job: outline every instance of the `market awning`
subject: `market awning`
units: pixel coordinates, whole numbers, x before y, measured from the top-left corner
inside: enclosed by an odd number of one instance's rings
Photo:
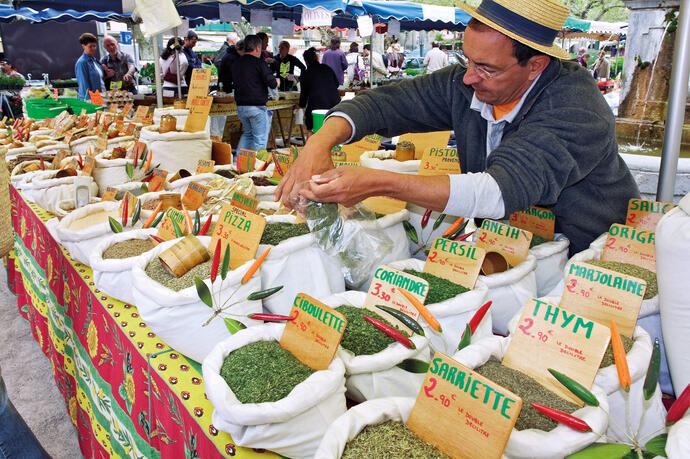
[[[471,18],[470,14],[459,8],[433,5],[403,1],[363,1],[355,0],[348,4],[347,11],[355,16],[370,15],[376,22],[386,22],[392,18],[400,21],[400,30],[463,30]]]
[[[71,9],[63,10],[58,10],[50,8],[39,10],[27,7],[22,7],[18,9],[14,9],[11,5],[0,5],[0,22],[11,22],[19,20],[25,20],[34,23],[38,22],[53,21],[64,22],[72,20],[105,22],[108,21],[121,21],[130,17],[130,14],[125,14],[112,11],[95,11],[93,10],[79,11]]]

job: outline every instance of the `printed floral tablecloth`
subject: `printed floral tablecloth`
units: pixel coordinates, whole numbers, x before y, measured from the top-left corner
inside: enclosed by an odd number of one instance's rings
[[[15,250],[8,266],[8,282],[16,294],[20,313],[28,320],[33,334],[50,362],[54,379],[65,400],[72,422],[77,430],[81,449],[85,457],[179,458],[252,457],[270,458],[276,456],[270,452],[236,447],[229,434],[214,429],[211,420],[213,407],[206,397],[200,364],[188,359],[171,349],[150,330],[140,317],[136,308],[105,295],[95,288],[91,268],[72,259],[64,248],[52,237],[45,224],[53,216],[35,204],[24,200],[18,191],[11,187]]]

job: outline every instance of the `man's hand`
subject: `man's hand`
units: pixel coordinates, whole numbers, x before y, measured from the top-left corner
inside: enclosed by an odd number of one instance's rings
[[[320,202],[337,202],[347,207],[351,207],[369,197],[377,194],[376,184],[381,182],[382,172],[358,166],[343,166],[326,171],[322,174],[313,176],[311,182],[298,193],[309,200]]]
[[[122,79],[126,82],[131,82],[132,80],[132,75],[131,75],[128,73],[127,73],[123,75]]]
[[[108,78],[111,78],[115,76],[115,71],[109,68],[105,67],[104,68],[105,72],[105,76]]]

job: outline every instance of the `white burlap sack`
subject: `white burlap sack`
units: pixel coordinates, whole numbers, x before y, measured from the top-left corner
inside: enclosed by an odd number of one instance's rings
[[[330,257],[319,248],[313,235],[309,233],[282,241],[277,246],[260,245],[256,256],[261,254],[271,246],[271,251],[262,264],[260,270],[262,289],[283,285],[283,289],[270,297],[263,300],[263,305],[270,313],[288,315],[291,309],[294,299],[298,293],[302,292],[320,300],[334,293],[345,291],[344,279],[338,261]],[[267,216],[267,223],[294,223],[296,217],[291,215]]]
[[[690,410],[688,410],[683,418],[682,418],[674,424],[668,429],[668,436],[665,451],[669,459],[687,459],[690,455]]]
[[[133,146],[135,141],[133,136],[118,136],[120,137],[115,137],[108,140],[107,145],[107,149],[111,150],[117,147],[121,147],[125,148],[129,150]]]
[[[150,239],[149,236],[157,234],[157,229],[136,229],[131,231],[114,234],[101,240],[92,253],[89,260],[89,264],[92,268],[94,282],[97,288],[107,295],[126,303],[134,304],[135,298],[133,294],[131,273],[133,264],[144,254],[135,257],[120,259],[103,259],[102,255],[104,251],[117,243],[133,239]]]
[[[508,333],[508,322],[524,305],[528,299],[536,296],[537,289],[535,272],[537,263],[534,255],[528,254],[527,258],[520,264],[504,272],[488,275],[480,275],[479,279],[488,287],[489,291],[487,299],[492,301],[491,307],[493,331],[503,335]]]
[[[23,147],[9,148],[5,156],[6,162],[21,154],[37,154],[37,149],[33,144],[25,143]]]
[[[358,402],[388,396],[416,397],[425,378],[425,373],[411,373],[396,366],[406,359],[416,359],[426,362],[430,362],[429,338],[415,334],[410,338],[415,345],[417,349],[410,349],[397,342],[391,344],[384,350],[375,354],[355,356],[352,352],[339,346],[337,354],[344,362],[347,377],[346,384],[348,398],[352,399]],[[322,301],[333,308],[343,305],[349,305],[362,308],[366,297],[366,293],[353,291],[334,294]]]
[[[256,190],[256,199],[260,201],[273,201],[274,193],[278,186],[255,186]],[[241,176],[248,177],[261,177],[270,178],[274,175],[272,169],[271,171],[251,172],[243,174]],[[273,165],[273,163],[270,164]]]
[[[644,401],[643,386],[652,352],[653,345],[652,338],[642,327],[636,326],[633,334],[634,344],[626,356],[632,383],[628,394],[622,389],[619,382],[617,370],[614,364],[600,369],[597,373],[594,384],[603,390],[608,396],[609,413],[618,424],[609,424],[607,435],[622,442],[629,441],[626,434],[638,431],[637,438],[649,435],[664,427],[666,412],[662,402],[661,391],[658,385],[656,391],[649,401]],[[509,325],[509,329],[512,335],[518,324],[520,313],[514,316]],[[544,298],[553,304],[560,304],[560,298]],[[626,433],[622,432],[620,427],[626,428]]]
[[[66,199],[70,198],[74,199],[75,195],[75,177],[70,176],[62,178],[51,178],[43,180],[38,180],[34,179],[31,193],[35,202],[49,212],[54,213],[58,213],[58,203]],[[90,195],[89,200],[97,195],[98,191],[98,186],[91,180],[89,186]]]
[[[663,337],[661,326],[659,295],[658,294],[652,298],[643,300],[639,312],[637,325],[642,327],[654,338],[659,338],[661,347],[662,362],[661,366],[660,383],[662,392],[671,393],[672,389],[669,370],[665,350],[665,343]],[[592,260],[600,260],[602,255],[606,239],[608,233],[604,233],[590,244],[590,248],[576,254],[571,257],[566,264],[564,270],[564,278],[567,276],[572,262],[586,262]]]
[[[220,430],[230,433],[235,444],[244,447],[263,448],[294,459],[311,458],[330,424],[346,411],[344,366],[337,354],[327,370],[317,371],[292,389],[288,396],[276,402],[241,404],[221,376],[220,371],[224,358],[233,351],[253,342],[262,341],[280,341],[285,325],[281,324],[266,324],[262,326],[248,328],[217,344],[203,362],[203,375],[207,396],[214,407],[212,418],[213,425]]]
[[[162,115],[173,115],[176,119],[176,129],[182,131],[186,123],[186,120],[189,114],[189,109],[177,109],[170,107],[168,108],[155,108],[153,116],[153,124],[157,126],[160,125],[160,120]],[[208,121],[206,124],[206,131],[210,132],[210,124]]]
[[[127,175],[126,168],[126,164],[133,164],[133,159],[119,158],[121,159],[105,159],[107,151],[96,156],[94,168],[92,174],[99,190],[98,195],[101,197],[108,187],[118,187],[122,184],[133,180]],[[141,171],[138,175],[142,178],[144,171]],[[141,169],[135,167],[133,170],[137,172]]]
[[[80,154],[84,156],[88,154],[89,150],[95,151],[96,146],[98,138],[98,136],[85,136],[70,142],[70,149],[74,155]]]
[[[165,182],[165,190],[169,192],[179,193],[183,196],[189,184],[193,182],[196,182],[202,185],[206,185],[210,181],[222,178],[222,177],[212,172],[210,173],[194,174],[188,177],[178,179],[172,182]],[[172,177],[173,174],[168,174],[168,180]],[[230,184],[230,180],[227,179]],[[194,169],[196,169],[196,165]]]
[[[56,229],[56,233],[58,237],[58,242],[62,243],[68,251],[72,258],[88,266],[91,255],[98,244],[106,237],[113,234],[108,221],[93,225],[84,229],[76,231],[68,228],[75,221],[101,211],[114,211],[117,213],[120,203],[112,201],[110,201],[87,205],[72,212],[66,217],[61,220]],[[134,227],[128,226],[123,228],[123,232],[131,231]]]
[[[171,347],[192,359],[201,362],[216,344],[231,336],[224,323],[223,316],[232,317],[249,327],[262,324],[260,322],[246,318],[248,314],[261,313],[261,302],[245,300],[248,295],[261,289],[259,278],[255,276],[242,286],[241,279],[254,261],[251,260],[234,270],[228,272],[226,279],[222,282],[219,274],[212,288],[210,278],[203,279],[218,302],[213,304],[224,304],[239,287],[229,304],[235,301],[240,302],[219,315],[206,326],[201,326],[213,315],[213,310],[200,300],[195,285],[176,292],[153,280],[145,272],[146,266],[163,252],[180,240],[176,239],[162,243],[152,250],[142,255],[133,264],[131,270],[134,302],[142,318],[153,331]],[[205,247],[210,243],[210,237],[204,236],[198,238]]]
[[[397,421],[406,423],[415,403],[416,397],[388,397],[366,401],[351,408],[332,423],[326,432],[314,456],[320,459],[339,459],[343,454],[346,444],[353,439],[366,427],[370,425],[377,425],[387,421]]]
[[[60,142],[54,144],[45,146],[38,148],[37,153],[44,156],[51,155],[55,155],[61,150],[65,149],[70,151],[69,145],[65,143]]]
[[[537,287],[537,296],[543,296],[549,293],[558,283],[564,279],[563,274],[563,269],[568,259],[568,253],[570,241],[562,234],[556,234],[554,240],[539,245],[529,250],[529,253],[535,256],[537,263],[535,272]]]
[[[688,260],[690,260],[690,194],[682,198],[678,207],[666,214],[658,223],[655,234],[658,278],[662,328],[668,362],[676,394],[680,394],[690,382],[690,335],[688,331],[690,323],[690,308],[686,289],[688,285]],[[662,388],[666,393],[666,389],[662,384]],[[686,423],[690,424],[686,418]]]
[[[29,133],[29,137],[30,141],[32,141],[37,137],[41,136],[42,137],[52,137],[53,131],[53,129],[47,128],[40,128],[35,130],[34,130]]]
[[[398,161],[394,159],[386,159],[392,154],[394,158],[394,151],[380,150],[374,151],[364,152],[360,157],[361,166],[373,169],[384,170],[404,174],[417,175],[422,160]]]
[[[31,163],[40,164],[40,161],[34,160],[30,161],[25,161],[16,165],[12,171],[11,170],[10,182],[15,188],[20,189],[27,188],[32,182],[35,177],[38,181],[39,180],[54,176],[55,171],[51,170],[39,170],[28,172],[22,172],[23,168]]]
[[[607,413],[609,409],[606,393],[595,382],[591,390],[600,402],[600,407],[585,406],[571,414],[585,421],[592,428],[593,432],[582,433],[561,424],[549,432],[535,429],[528,429],[520,431],[513,429],[508,441],[503,457],[510,458],[542,458],[546,459],[561,458],[580,450],[600,439],[595,432],[602,433],[607,430],[608,422]],[[492,357],[502,360],[511,338],[504,338],[496,336],[489,336],[474,343],[452,356],[455,360],[473,369],[483,365]]]
[[[443,334],[439,334],[433,331],[421,317],[418,321],[425,331],[426,336],[430,338],[432,349],[451,355],[456,351],[467,324],[478,309],[487,301],[488,289],[484,283],[478,280],[474,289],[442,302],[425,305],[441,325]],[[422,272],[425,262],[417,259],[411,258],[387,264],[387,265],[400,270],[411,269]],[[472,336],[473,341],[492,334],[492,325],[491,314],[486,314]]]
[[[180,169],[185,169],[189,171],[195,171],[200,159],[211,160],[211,141],[208,131],[201,131],[193,133],[185,132],[168,132],[161,135],[157,130],[158,126],[145,126],[141,131],[139,140],[147,144],[149,151],[153,151],[153,165],[160,164],[160,168],[169,172],[172,176]]]

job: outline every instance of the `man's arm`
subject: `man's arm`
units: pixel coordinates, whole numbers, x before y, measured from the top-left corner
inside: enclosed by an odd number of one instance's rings
[[[264,63],[264,64],[260,66],[262,70],[264,80],[266,84],[269,88],[275,89],[278,85],[279,78],[276,78],[274,74],[271,71],[268,64]]]
[[[292,60],[295,66],[299,67],[302,72],[306,71],[306,67],[299,59],[294,56],[291,55]]]

